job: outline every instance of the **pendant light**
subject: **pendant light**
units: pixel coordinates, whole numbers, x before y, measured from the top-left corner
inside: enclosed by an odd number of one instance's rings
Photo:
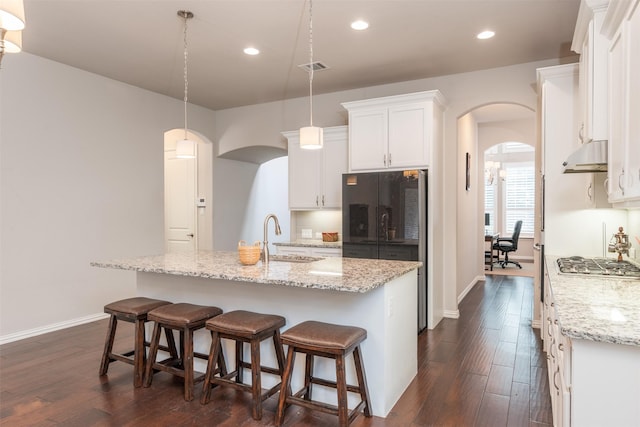
[[[188,75],[187,60],[188,56],[187,43],[187,21],[194,16],[192,12],[184,10],[177,11],[177,15],[184,19],[184,30],[183,34],[184,44],[184,118],[184,139],[176,141],[176,158],[188,159],[195,158],[195,152],[196,142],[188,139],[187,130],[187,114],[188,92]]]
[[[16,53],[21,51],[22,45],[22,31],[25,26],[24,7],[23,0],[0,0],[0,63],[5,53]]]
[[[300,147],[306,149],[321,149],[323,145],[323,128],[313,126],[313,91],[312,87],[313,83],[314,66],[313,61],[313,32],[312,28],[313,24],[313,12],[312,4],[313,0],[309,0],[309,51],[310,55],[309,68],[309,98],[310,126],[300,128],[300,133],[299,137],[300,141]]]

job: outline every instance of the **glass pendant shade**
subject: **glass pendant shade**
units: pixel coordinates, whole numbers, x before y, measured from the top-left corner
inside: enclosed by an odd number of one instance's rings
[[[22,48],[22,31],[7,31],[3,40],[4,44],[4,53],[17,53],[21,52]]]
[[[300,147],[304,149],[321,149],[323,146],[323,128],[313,126],[309,126],[300,128]]]
[[[0,28],[9,31],[19,31],[25,28],[24,4],[22,0],[0,0]]]
[[[195,150],[196,142],[192,140],[185,139],[181,140],[178,140],[176,144],[176,158],[184,159],[188,159],[195,158]]]

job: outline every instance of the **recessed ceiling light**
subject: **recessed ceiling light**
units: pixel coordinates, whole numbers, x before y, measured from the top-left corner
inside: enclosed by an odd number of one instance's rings
[[[368,22],[361,20],[357,20],[351,23],[351,28],[355,30],[364,30],[368,28],[369,26]]]
[[[485,30],[487,31],[483,31],[477,34],[477,38],[482,40],[487,39],[493,38],[495,34],[496,33],[490,30]]]
[[[252,47],[248,47],[244,49],[244,53],[248,55],[257,55],[261,52],[256,48]]]

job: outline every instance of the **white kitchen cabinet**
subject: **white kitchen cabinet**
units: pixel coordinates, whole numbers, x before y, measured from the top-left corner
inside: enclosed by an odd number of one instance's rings
[[[609,0],[582,0],[575,28],[572,46],[572,50],[580,54],[580,76],[581,120],[579,126],[584,141],[608,139],[608,117],[607,113],[608,103],[607,99],[608,75],[606,62],[608,41],[601,31]]]
[[[610,124],[608,186],[610,202],[616,207],[640,207],[640,122],[638,118],[640,114],[640,50],[640,0],[627,2],[617,2],[612,4],[607,12],[603,26],[603,33],[610,37],[608,52],[609,84],[609,120]]]
[[[345,126],[323,128],[323,148],[318,150],[301,149],[299,143],[299,131],[283,132],[288,141],[289,189],[289,209],[294,210],[339,209],[342,202],[342,174],[347,172],[347,144],[348,132]]]
[[[444,98],[438,90],[343,103],[349,114],[349,172],[362,171],[398,170],[416,168],[426,168],[430,167],[433,144],[442,137]]]
[[[332,248],[310,247],[292,246],[276,245],[278,254],[283,255],[313,256],[316,257],[341,257],[341,248]]]

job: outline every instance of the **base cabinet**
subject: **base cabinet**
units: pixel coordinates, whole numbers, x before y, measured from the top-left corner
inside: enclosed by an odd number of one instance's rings
[[[557,311],[563,309],[557,307],[553,298],[553,287],[549,280],[549,276],[545,273],[545,300],[543,306],[543,348],[547,355],[547,363],[554,427],[597,427],[608,426],[625,427],[640,426],[640,346],[607,343],[567,337],[562,333]]]
[[[277,245],[277,253],[280,255],[315,256],[313,257],[338,257],[342,256],[342,250],[339,248],[331,248],[309,247],[291,246],[287,246]]]

